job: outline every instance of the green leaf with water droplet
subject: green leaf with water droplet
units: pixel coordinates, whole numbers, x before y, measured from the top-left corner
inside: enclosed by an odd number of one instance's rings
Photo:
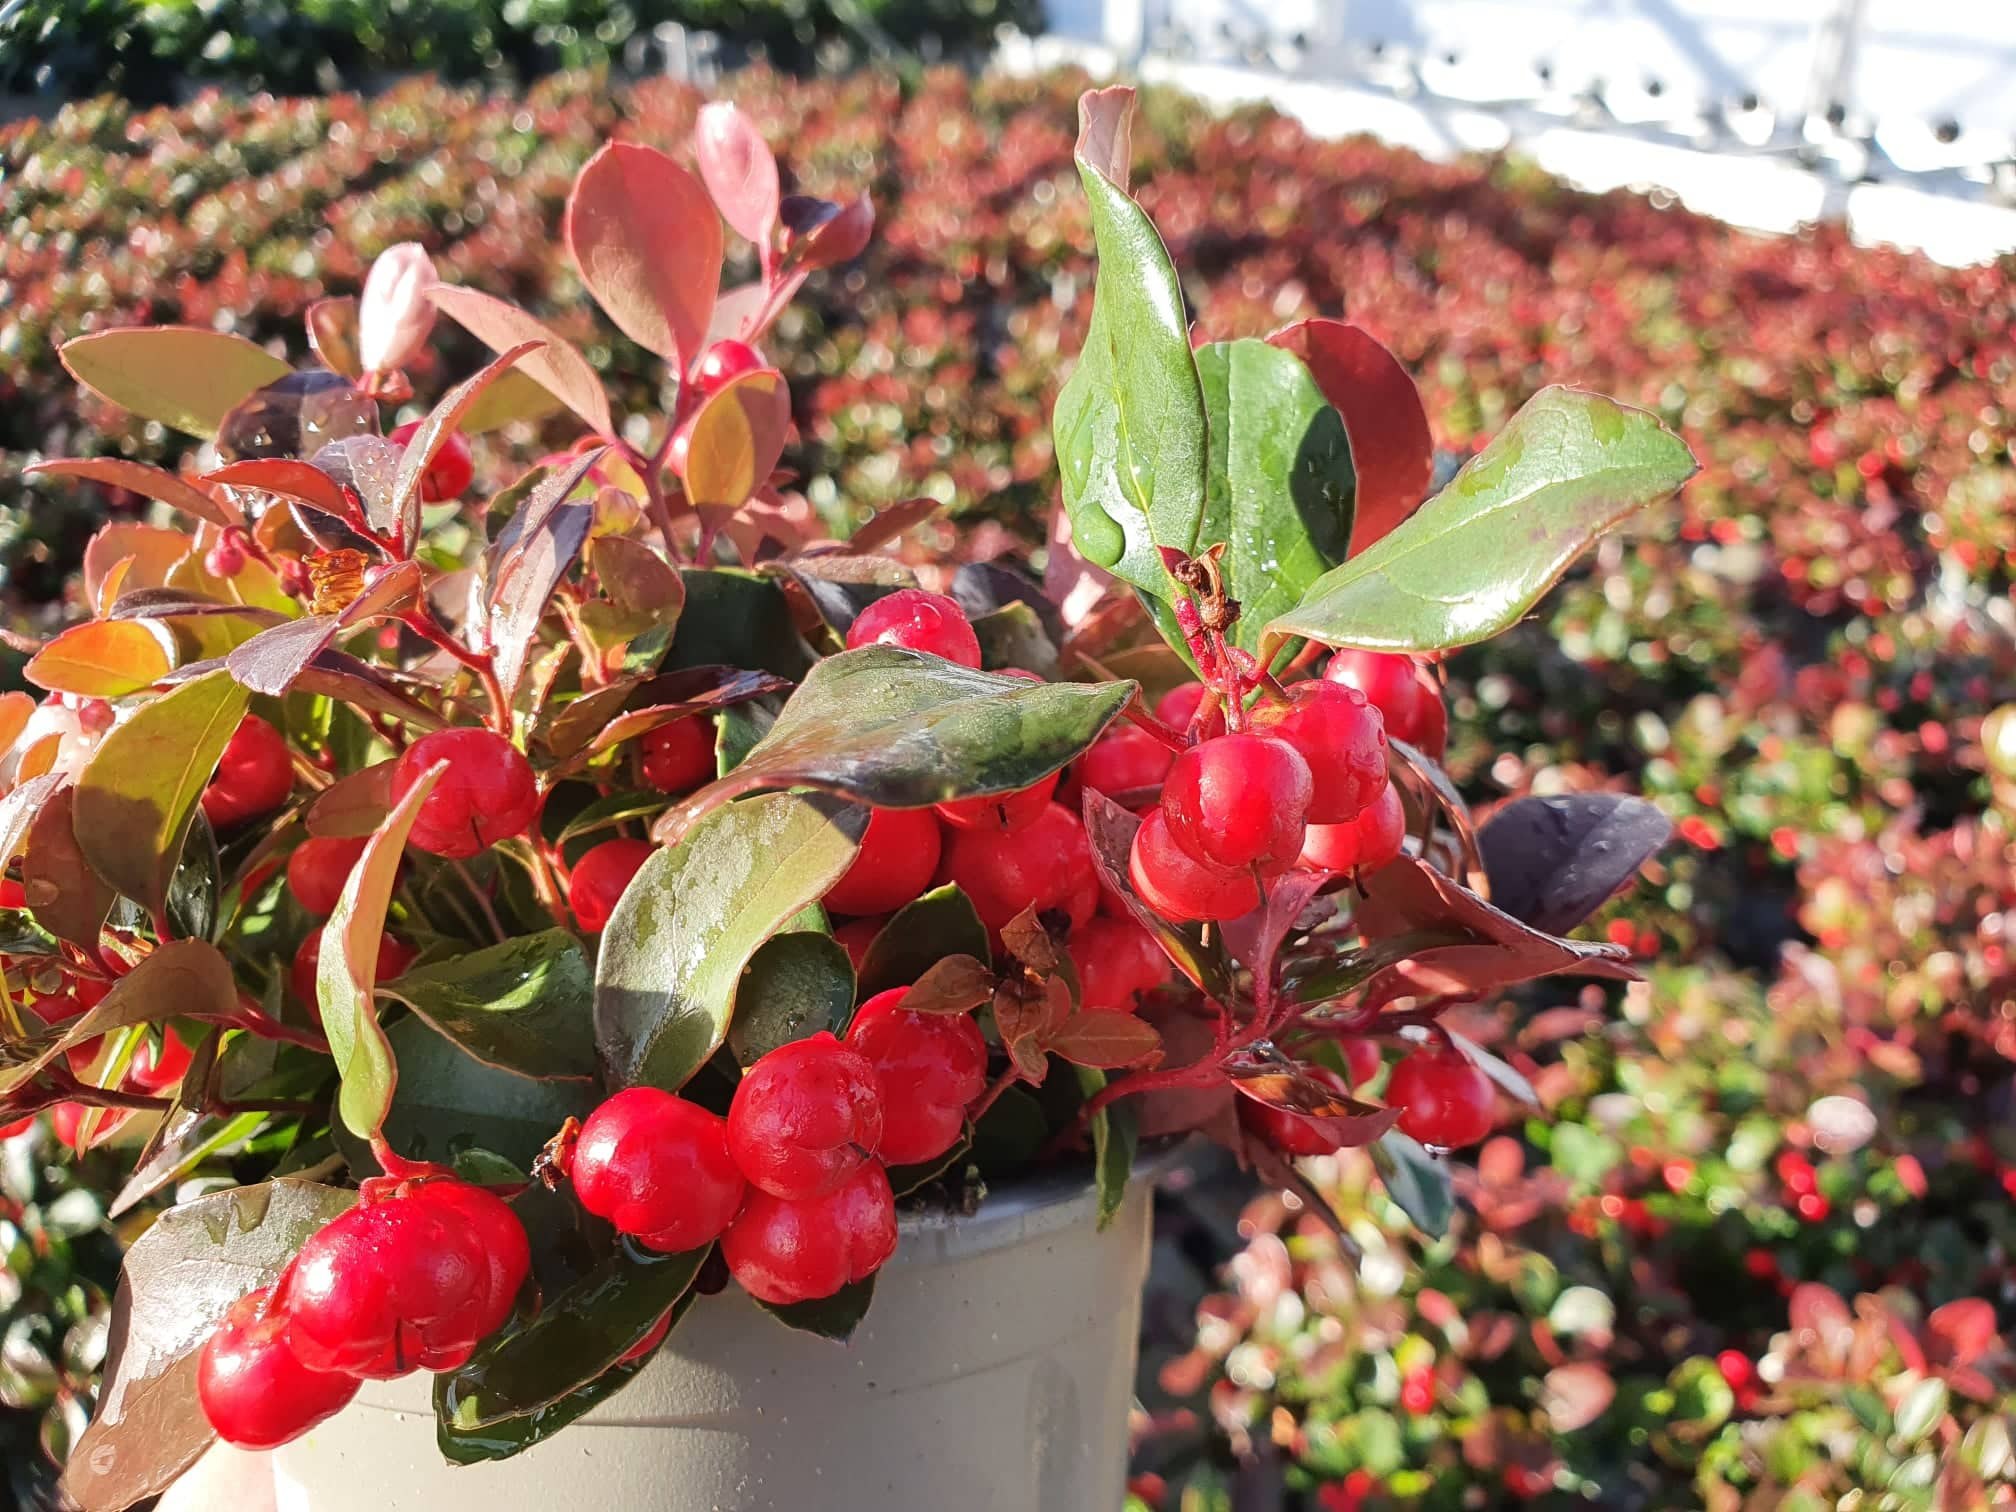
[[[1299,358],[1259,339],[1208,344],[1195,353],[1209,419],[1210,446],[1206,509],[1198,538],[1205,544],[1225,542],[1224,570],[1228,592],[1241,606],[1232,639],[1246,649],[1256,649],[1270,619],[1293,608],[1313,583],[1345,559],[1352,531],[1355,482],[1345,426]]]
[[[1535,396],[1493,441],[1415,514],[1374,545],[1318,579],[1301,602],[1266,626],[1265,646],[1299,636],[1332,645],[1395,651],[1425,651],[1471,644],[1501,632],[1527,613],[1581,551],[1630,513],[1672,495],[1697,469],[1688,447],[1652,414],[1579,390],[1551,386]]]
[[[1112,174],[1115,154],[1100,150],[1100,142],[1124,137],[1133,92],[1108,89],[1083,99],[1077,164],[1090,201],[1098,258],[1093,314],[1078,364],[1056,400],[1052,425],[1065,502],[1078,551],[1157,601],[1167,602],[1174,592],[1157,547],[1195,552],[1204,515],[1207,431],[1203,394],[1191,351],[1183,298],[1173,265],[1153,222]]]

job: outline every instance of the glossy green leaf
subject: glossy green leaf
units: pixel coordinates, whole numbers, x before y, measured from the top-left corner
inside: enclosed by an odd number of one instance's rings
[[[355,1193],[303,1181],[284,1179],[204,1196],[166,1211],[134,1244],[125,1259],[111,1326],[112,1347],[95,1418],[76,1446],[66,1472],[65,1489],[88,1512],[114,1512],[164,1491],[215,1440],[195,1391],[198,1351],[227,1311],[246,1292],[272,1284],[306,1239],[355,1203]]]
[[[965,1162],[974,1145],[974,1128],[969,1122],[952,1146],[933,1159],[906,1166],[890,1167],[888,1172],[893,1194],[899,1199],[914,1192],[936,1180],[955,1167]]]
[[[342,1082],[337,1104],[342,1121],[366,1139],[377,1136],[392,1105],[398,1070],[377,1013],[374,995],[377,958],[405,844],[420,807],[446,767],[445,761],[424,772],[375,830],[352,869],[323,932],[316,987],[323,1027]]]
[[[74,816],[77,841],[94,870],[109,884],[153,913],[161,909],[198,800],[247,707],[251,695],[221,668],[185,682],[148,701],[105,735],[77,785]]]
[[[975,635],[981,645],[983,667],[988,670],[1021,669],[1048,680],[1056,677],[1060,662],[1059,650],[1035,610],[1025,603],[1010,603],[975,618],[972,623]]]
[[[1231,637],[1241,647],[1256,649],[1268,621],[1298,604],[1310,585],[1345,559],[1352,531],[1355,482],[1345,425],[1295,355],[1259,340],[1249,339],[1203,346],[1195,354],[1211,428],[1206,510],[1199,537],[1202,544],[1226,543],[1222,565],[1229,591],[1242,610]]]
[[[387,1031],[387,1042],[400,1073],[382,1131],[386,1142],[405,1159],[451,1164],[469,1151],[485,1151],[525,1170],[568,1117],[585,1118],[599,1099],[587,1081],[541,1080],[507,1071],[473,1057],[420,1019],[408,1016]],[[340,1122],[335,1128],[338,1143],[358,1175],[374,1174],[377,1167],[366,1143]]]
[[[507,1459],[546,1440],[622,1389],[645,1367],[646,1360],[613,1367],[556,1401],[523,1415],[480,1426],[462,1426],[453,1421],[448,1405],[452,1376],[437,1376],[435,1386],[437,1446],[443,1457],[452,1464],[467,1465]],[[675,1305],[675,1311],[683,1311],[692,1293]]]
[[[595,1024],[597,1045],[607,1080],[614,1086],[649,1084],[675,1091],[716,1052],[725,1039],[745,966],[764,942],[826,891],[852,860],[868,815],[864,809],[828,797],[777,794],[726,807],[693,828],[681,843],[656,852],[630,882],[603,935],[596,980]]]
[[[828,933],[798,929],[769,938],[750,959],[736,993],[736,1008],[726,1040],[738,1063],[746,1068],[776,1047],[825,1030],[843,1034],[855,1004],[855,978],[846,950]]]
[[[1119,1098],[1092,1116],[1089,1127],[1093,1143],[1094,1177],[1097,1196],[1097,1225],[1102,1231],[1112,1222],[1124,1200],[1138,1149],[1137,1114],[1131,1099]],[[1103,1071],[1083,1066],[1073,1067],[1081,1092],[1088,1098],[1106,1087],[1109,1079]]]
[[[878,644],[821,660],[786,704],[770,730],[731,773],[667,814],[656,833],[670,836],[733,797],[761,789],[806,786],[837,792],[881,807],[919,807],[956,798],[1020,790],[1061,767],[1088,748],[1133,696],[1135,684],[1036,684],[964,667],[933,656]]]
[[[974,1128],[972,1159],[991,1176],[998,1176],[1029,1164],[1037,1158],[1052,1132],[1041,1101],[1024,1086],[1012,1086],[999,1097]]]
[[[1105,150],[1115,140],[1124,144],[1133,91],[1110,88],[1082,98],[1077,164],[1090,204],[1098,261],[1092,320],[1076,366],[1054,405],[1052,428],[1065,501],[1078,551],[1156,600],[1168,601],[1174,590],[1157,550],[1162,546],[1193,554],[1198,549],[1206,499],[1207,421],[1180,285],[1161,237],[1126,187],[1124,153]]]
[[[871,943],[860,971],[859,996],[864,1000],[890,988],[911,985],[933,964],[951,955],[968,955],[984,963],[991,961],[988,933],[969,898],[956,884],[946,884],[932,890],[896,911]]]
[[[527,1325],[482,1348],[468,1364],[444,1378],[436,1397],[440,1419],[462,1433],[527,1415],[559,1402],[602,1374],[648,1334],[654,1325],[689,1292],[712,1246],[671,1256],[657,1254],[624,1237],[604,1262],[557,1296]]]
[[[686,569],[680,573],[685,592],[685,605],[669,649],[658,669],[667,672],[701,666],[724,666],[764,671],[796,681],[812,664],[812,655],[795,628],[784,592],[774,581],[730,569]]]
[[[1315,582],[1302,602],[1267,625],[1268,644],[1299,636],[1333,645],[1397,651],[1433,650],[1470,644],[1501,632],[1526,614],[1583,549],[1630,513],[1673,494],[1696,470],[1689,448],[1650,414],[1583,391],[1550,386],[1538,393],[1444,489],[1372,546]]]
[[[792,1304],[758,1303],[764,1310],[788,1326],[843,1344],[853,1335],[872,1303],[876,1277],[871,1274],[866,1280],[848,1284],[831,1296]]]
[[[1396,1130],[1387,1132],[1368,1148],[1389,1195],[1421,1232],[1434,1239],[1446,1234],[1454,1209],[1453,1191],[1446,1163],[1438,1160],[1416,1141]]]
[[[214,437],[226,414],[256,391],[285,377],[292,371],[287,362],[244,338],[202,327],[159,326],[118,328],[81,337],[62,346],[60,359],[74,377],[105,399],[137,415],[203,438]]]
[[[417,968],[377,988],[379,995],[405,1004],[474,1059],[524,1077],[592,1079],[596,1070],[593,1031],[593,971],[576,938],[569,931],[553,929]]]

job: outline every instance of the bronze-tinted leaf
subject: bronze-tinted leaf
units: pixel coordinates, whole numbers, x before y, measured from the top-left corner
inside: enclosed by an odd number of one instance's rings
[[[115,698],[138,692],[160,680],[174,666],[174,640],[164,627],[143,620],[98,619],[69,627],[35,654],[22,670],[22,677],[45,689],[86,697]]]
[[[209,329],[173,326],[119,328],[76,338],[60,348],[60,359],[74,377],[105,399],[137,415],[201,437],[213,437],[230,411],[258,389],[289,375],[289,364],[244,338]]]
[[[42,806],[29,829],[22,865],[22,885],[26,903],[43,928],[90,951],[97,951],[102,927],[116,894],[91,868],[75,838],[73,823],[74,788],[65,787],[52,794]]]
[[[208,523],[225,526],[242,522],[235,512],[231,513],[195,484],[164,469],[120,458],[92,458],[88,459],[51,459],[22,469],[25,477],[47,476],[84,479],[110,487],[123,488],[161,502]]]
[[[533,317],[505,301],[470,288],[439,284],[428,289],[428,297],[443,311],[496,352],[506,352],[527,342],[544,343],[541,349],[522,359],[517,370],[540,384],[588,424],[597,435],[612,436],[616,430],[599,376],[581,353]]]
[[[1046,1037],[1046,1049],[1077,1065],[1107,1070],[1151,1067],[1159,1062],[1163,1051],[1160,1036],[1153,1027],[1130,1012],[1081,1012],[1067,1021],[1062,1028]]]
[[[649,146],[620,141],[604,144],[581,171],[568,198],[564,227],[570,253],[582,280],[614,324],[639,345],[685,369],[698,359],[710,319],[720,277],[723,240],[719,216],[699,180],[667,155]]]

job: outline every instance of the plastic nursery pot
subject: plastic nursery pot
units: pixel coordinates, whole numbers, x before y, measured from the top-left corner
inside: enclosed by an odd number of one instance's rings
[[[1129,1415],[1148,1244],[1151,1182],[1136,1178],[1109,1228],[1097,1231],[1093,1189],[1062,1173],[992,1193],[975,1215],[923,1214],[904,1218],[896,1257],[878,1274],[874,1306],[846,1345],[781,1326],[735,1288],[701,1299],[638,1378],[559,1435],[509,1460],[460,1468],[444,1463],[434,1444],[431,1375],[368,1384],[346,1411],[275,1453],[276,1512],[343,1512],[480,1507],[489,1512],[837,1512],[841,1509],[960,1509],[964,1512],[1070,1512],[1118,1507],[1123,1499]]]

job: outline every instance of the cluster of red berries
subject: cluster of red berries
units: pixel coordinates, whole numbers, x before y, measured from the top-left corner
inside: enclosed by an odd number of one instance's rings
[[[297,1437],[347,1405],[363,1380],[458,1368],[510,1315],[531,1264],[526,1233],[507,1203],[481,1188],[446,1178],[411,1181],[376,1199],[370,1196],[313,1235],[273,1286],[241,1297],[205,1344],[198,1360],[198,1398],[211,1425],[223,1440],[248,1449],[269,1449]]]
[[[1154,739],[1137,730],[1115,733],[1126,745],[1107,759],[1139,790],[1159,783],[1159,801],[1146,810],[1130,861],[1130,880],[1145,901],[1172,920],[1222,920],[1239,917],[1259,905],[1263,882],[1295,865],[1351,874],[1375,870],[1398,856],[1405,836],[1404,807],[1387,771],[1388,733],[1438,754],[1446,737],[1446,714],[1439,693],[1409,658],[1349,650],[1334,656],[1323,678],[1293,683],[1277,696],[1265,693],[1252,709],[1234,711],[1241,728],[1227,728],[1225,711],[1200,684],[1176,689],[1158,704],[1157,717],[1186,730],[1190,742],[1154,776]]]
[[[987,1049],[971,1015],[922,1014],[901,1007],[907,988],[880,992],[860,1007],[843,1041],[825,1032],[781,1046],[758,1059],[738,1085],[725,1119],[673,1094],[646,1087],[629,1088],[606,1100],[582,1125],[567,1165],[582,1206],[651,1249],[677,1254],[719,1241],[728,1270],[751,1296],[778,1305],[824,1298],[875,1273],[897,1245],[894,1195],[887,1168],[924,1164],[947,1154],[962,1135],[967,1108],[985,1091]]]

